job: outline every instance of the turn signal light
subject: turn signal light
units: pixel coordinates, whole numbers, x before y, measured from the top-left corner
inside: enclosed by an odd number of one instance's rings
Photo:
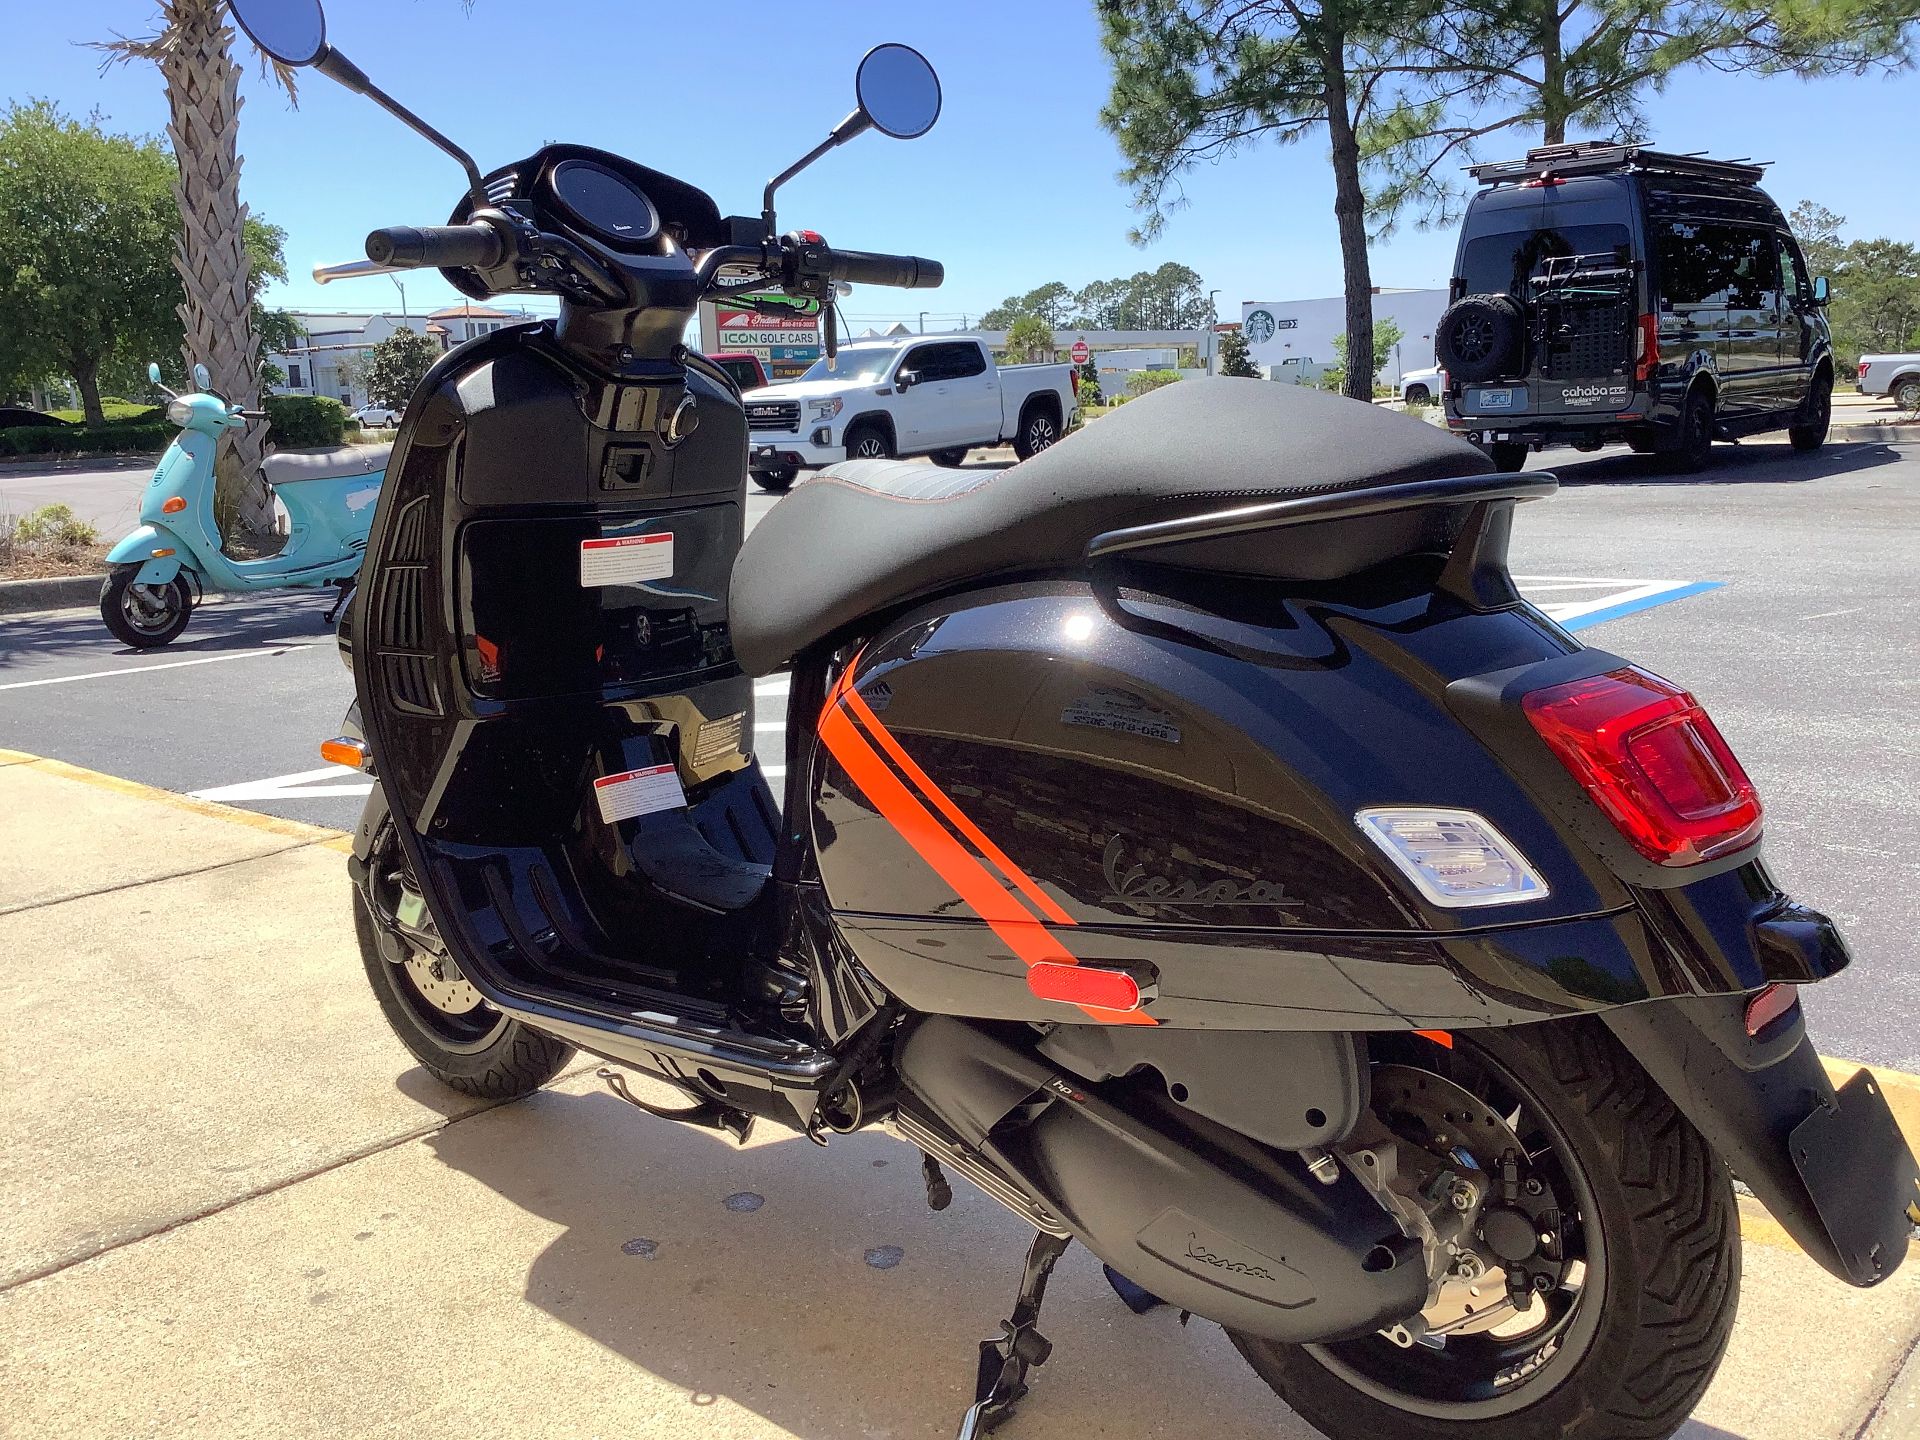
[[[1704,709],[1684,690],[1635,666],[1526,694],[1521,704],[1534,729],[1625,838],[1645,857],[1666,866],[1690,866],[1748,846],[1761,836],[1763,810],[1754,786]]]
[[[319,748],[321,758],[331,763],[359,770],[366,768],[367,756],[365,745],[359,741],[344,737],[338,737],[322,742]]]
[[[150,552],[152,558],[165,558],[173,556],[176,552],[174,548],[158,548],[154,549]]]
[[[162,506],[163,514],[174,514],[179,513],[187,508],[187,500],[181,496],[174,496],[167,499]]]
[[[1029,989],[1038,998],[1111,1011],[1132,1011],[1141,1008],[1142,996],[1138,983],[1127,973],[1095,966],[1041,962],[1028,967],[1026,979]]]

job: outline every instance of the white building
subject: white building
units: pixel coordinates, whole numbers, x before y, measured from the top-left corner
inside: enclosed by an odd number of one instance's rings
[[[1317,299],[1243,302],[1241,324],[1252,360],[1273,378],[1287,378],[1287,371],[1307,371],[1309,379],[1323,367],[1339,362],[1334,340],[1346,330],[1344,296]],[[1387,318],[1396,321],[1404,335],[1391,352],[1375,380],[1392,384],[1405,372],[1433,366],[1436,325],[1448,302],[1445,289],[1374,288],[1373,314],[1376,325]]]
[[[350,410],[359,408],[367,399],[363,383],[356,383],[355,367],[369,360],[373,347],[404,327],[426,335],[444,350],[509,324],[533,317],[523,312],[509,312],[470,302],[439,309],[424,317],[392,312],[292,312],[304,335],[304,344],[266,357],[286,375],[285,381],[274,388],[275,393],[326,396],[340,400]]]

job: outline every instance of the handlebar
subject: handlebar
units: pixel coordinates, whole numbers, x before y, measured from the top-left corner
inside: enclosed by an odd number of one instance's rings
[[[400,268],[433,267],[451,268],[472,266],[486,268],[498,265],[503,255],[501,238],[494,228],[481,222],[459,225],[418,227],[394,226],[373,230],[366,239],[366,253],[373,263]]]
[[[939,262],[921,257],[836,249],[831,251],[828,273],[831,279],[898,288],[932,288],[940,286],[944,279],[944,266]]]

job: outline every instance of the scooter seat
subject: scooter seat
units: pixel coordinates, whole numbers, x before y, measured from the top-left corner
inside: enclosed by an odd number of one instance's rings
[[[949,470],[901,461],[865,460],[840,463],[797,486],[758,523],[738,555],[731,579],[731,628],[736,657],[750,674],[772,673],[809,646],[869,617],[945,591],[1028,575],[1080,569],[1089,540],[1110,530],[1218,512],[1240,506],[1429,480],[1487,474],[1494,468],[1481,450],[1419,419],[1301,387],[1223,377],[1182,381],[1135,400],[1025,462],[1000,470]],[[1336,579],[1431,543],[1431,531],[1387,511],[1374,517],[1182,545],[1157,558],[1182,568],[1299,581]]]
[[[387,466],[392,448],[391,444],[335,448],[324,451],[302,451],[280,452],[267,456],[262,463],[262,475],[270,485],[277,487],[290,483],[364,475],[383,471]]]

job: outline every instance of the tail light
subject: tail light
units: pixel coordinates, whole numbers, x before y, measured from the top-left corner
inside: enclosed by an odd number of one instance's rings
[[[1863,360],[1857,364],[1857,376],[1858,380],[1864,382],[1867,376],[1870,367],[1869,363]]]
[[[1685,691],[1638,667],[1627,668],[1530,692],[1521,701],[1531,725],[1619,831],[1645,857],[1665,866],[1687,866],[1735,851],[1757,841],[1762,831],[1762,807],[1754,786],[1704,709]]]
[[[1658,317],[1652,314],[1644,314],[1638,318],[1638,330],[1640,342],[1640,350],[1635,372],[1636,381],[1643,382],[1656,371],[1659,361],[1659,340]]]

